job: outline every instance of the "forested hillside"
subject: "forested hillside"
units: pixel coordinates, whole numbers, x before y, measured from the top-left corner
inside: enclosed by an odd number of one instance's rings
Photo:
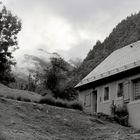
[[[79,75],[78,79],[82,79],[84,77],[100,63],[112,52],[133,42],[140,40],[140,11],[138,14],[134,14],[121,21],[112,31],[108,37],[106,37],[106,38],[103,42],[97,41],[95,45],[94,45],[92,50],[90,50],[83,62],[77,71],[78,77]]]

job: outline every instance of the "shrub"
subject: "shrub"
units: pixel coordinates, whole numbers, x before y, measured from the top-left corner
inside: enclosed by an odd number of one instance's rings
[[[77,91],[72,87],[67,86],[62,91],[59,91],[60,93],[58,95],[59,98],[71,101],[77,99],[78,95]],[[58,92],[58,91],[57,92]]]
[[[121,125],[125,126],[129,126],[128,119],[128,115],[126,116],[119,117],[116,115],[115,114],[114,119],[115,121]]]
[[[46,104],[60,107],[69,108],[80,110],[83,110],[82,104],[77,101],[72,101],[70,102],[66,100],[56,99],[54,97],[50,96],[45,96],[47,97],[42,97],[38,103],[42,104]]]
[[[31,100],[27,98],[23,98],[22,101],[27,102],[31,102]]]
[[[122,105],[124,106],[117,106],[115,110],[115,115],[119,116],[117,117],[122,117],[128,115],[128,111],[126,105]]]
[[[128,113],[127,106],[125,105],[122,106],[118,105],[119,106],[113,105],[113,107],[111,107],[114,117],[114,120],[118,123],[124,126],[129,126],[128,119]]]
[[[56,105],[56,102],[54,98],[50,96],[45,96],[47,97],[42,97],[39,102],[41,104],[47,104],[52,105]]]
[[[18,101],[22,101],[21,97],[19,95],[17,98]]]
[[[68,102],[69,101],[58,99],[56,101],[56,106],[67,108],[70,108],[70,106]]]
[[[83,108],[83,107],[81,103],[77,101],[71,103],[71,108],[79,110],[81,110],[82,112]]]
[[[38,93],[43,96],[53,95],[51,94],[53,94],[51,90],[47,89],[42,90],[44,89],[40,89],[40,91],[35,91]]]

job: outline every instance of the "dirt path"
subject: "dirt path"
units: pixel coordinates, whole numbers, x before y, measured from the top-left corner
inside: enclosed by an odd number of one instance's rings
[[[28,103],[19,102],[17,101],[8,100],[0,98],[0,140],[139,140],[140,138],[139,134],[133,134],[133,129],[131,128],[126,128],[119,125],[106,122],[98,121],[93,117],[85,114],[82,112],[69,109],[65,109],[56,107],[54,107],[47,105],[40,105]]]

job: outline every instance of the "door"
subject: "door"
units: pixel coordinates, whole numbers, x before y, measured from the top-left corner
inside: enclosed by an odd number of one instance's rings
[[[93,112],[97,112],[97,90],[96,90],[94,91],[93,92]]]

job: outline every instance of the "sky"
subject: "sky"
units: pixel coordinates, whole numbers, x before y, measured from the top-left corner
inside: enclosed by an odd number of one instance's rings
[[[133,13],[137,13],[140,9],[140,0],[3,0],[3,4],[6,5],[7,9],[11,10],[15,14],[22,20],[22,29],[18,36],[18,40],[20,49],[16,51],[14,55],[17,60],[24,54],[38,55],[37,50],[42,49],[47,52],[57,52],[66,60],[79,58],[84,59],[89,51],[91,49],[92,49],[97,40],[103,41],[109,34],[112,30],[120,21]]]

